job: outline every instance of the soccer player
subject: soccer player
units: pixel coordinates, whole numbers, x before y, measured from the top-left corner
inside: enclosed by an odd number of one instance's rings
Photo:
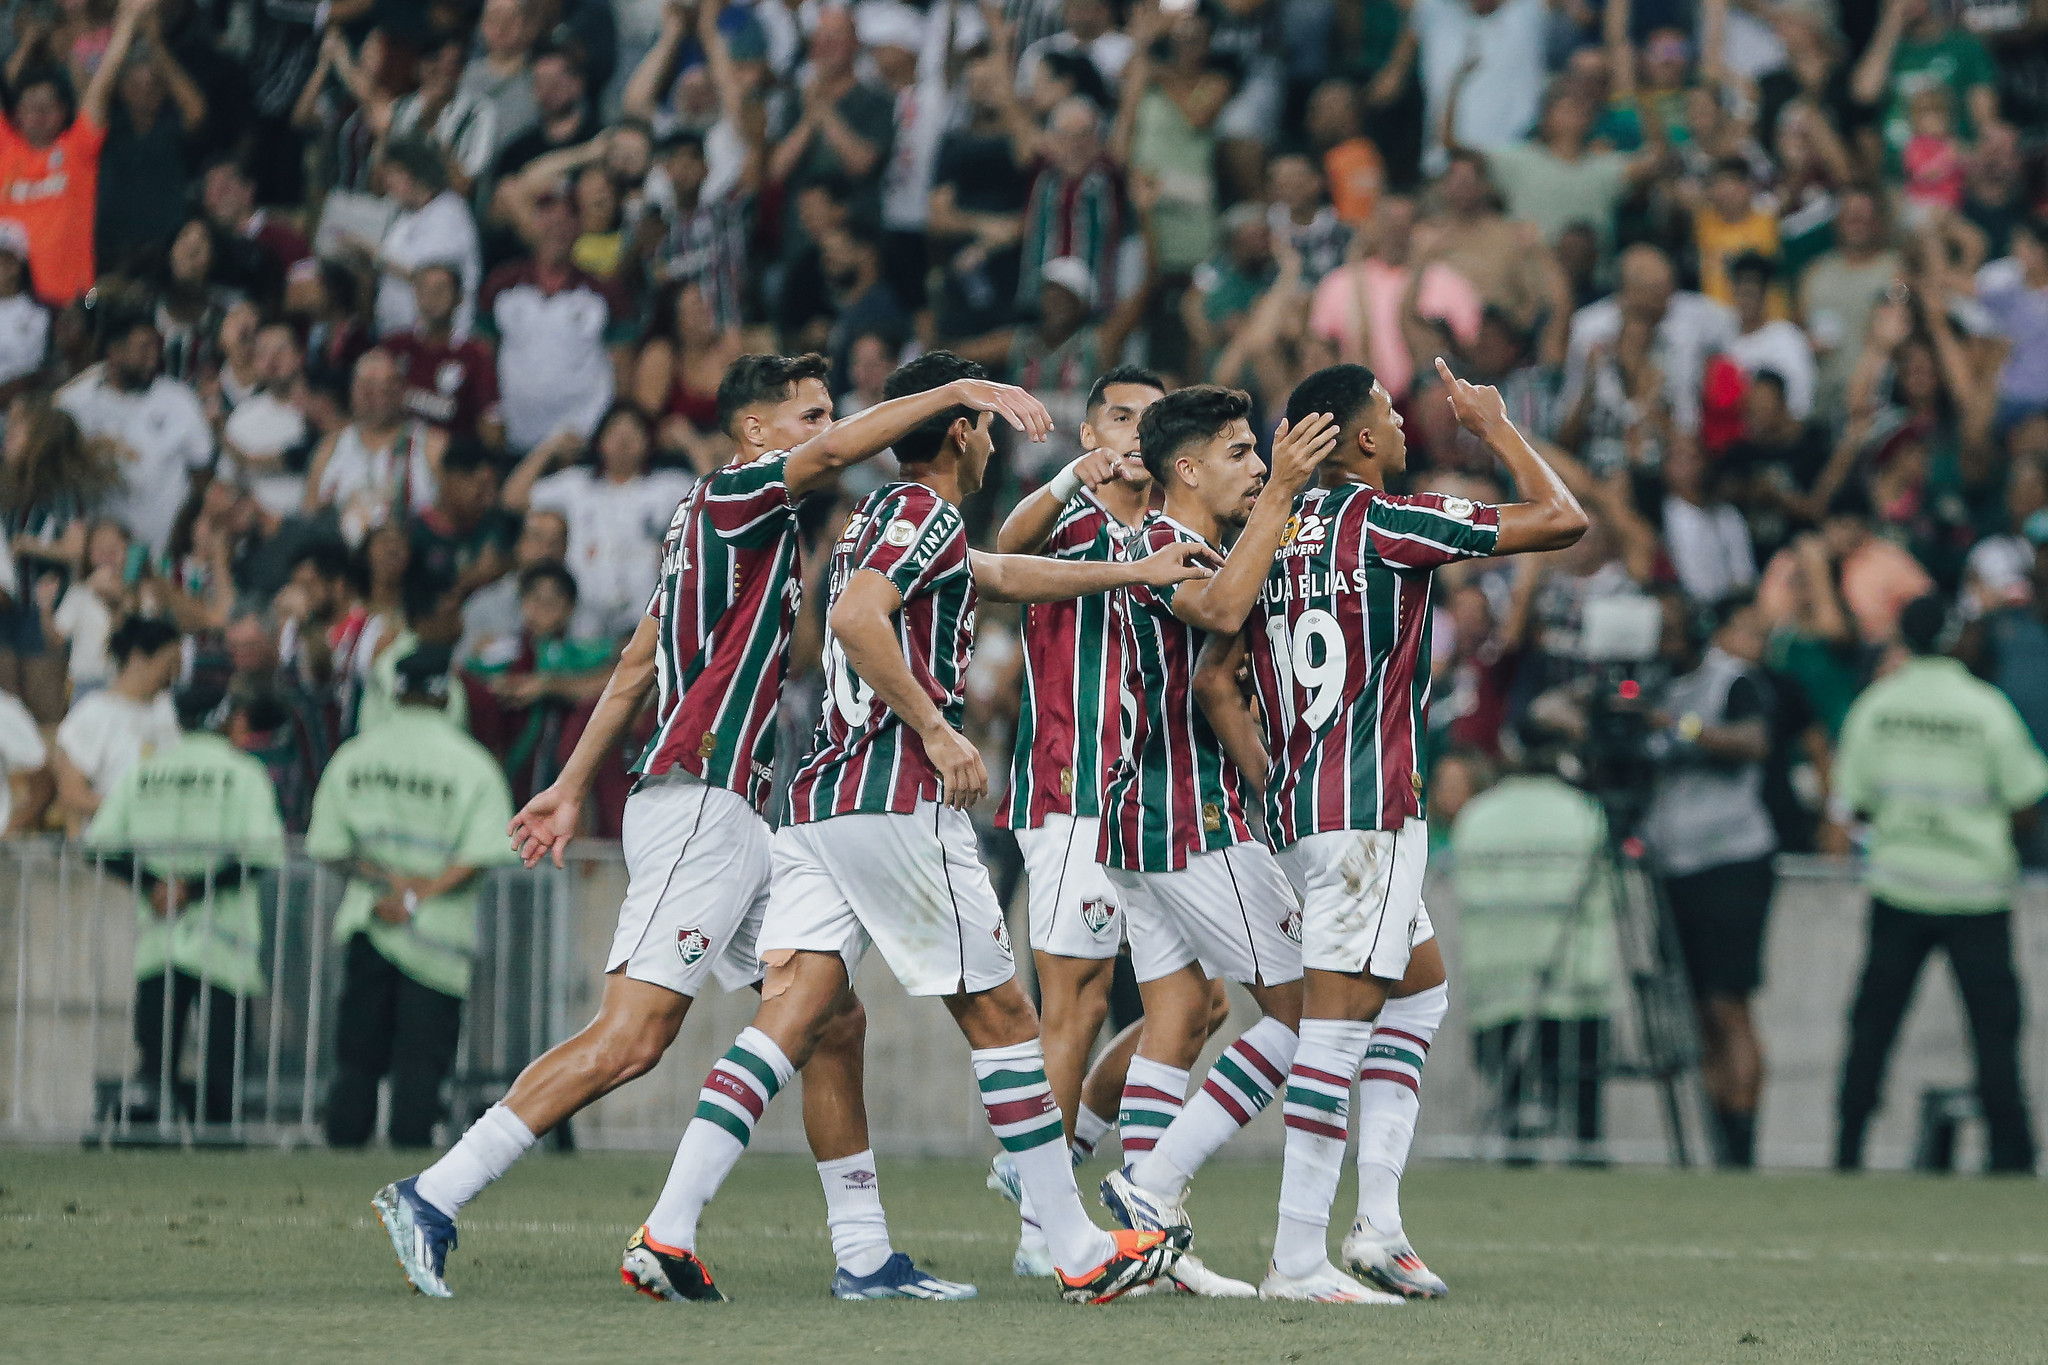
[[[1077,1194],[1060,1114],[1047,1085],[1035,1011],[1015,980],[1011,944],[967,812],[988,790],[988,776],[975,746],[959,732],[978,594],[1024,603],[1207,576],[1206,552],[1190,545],[1135,563],[1079,563],[970,551],[957,503],[979,488],[991,447],[988,421],[950,402],[934,418],[893,442],[904,480],[885,484],[861,502],[832,554],[825,653],[826,697],[813,753],[791,781],[790,820],[775,836],[773,888],[759,943],[768,969],[760,1012],[709,1075],[660,1199],[629,1248],[628,1269],[649,1275],[704,1275],[694,1252],[700,1213],[735,1164],[765,1107],[811,1055],[866,948],[875,945],[910,995],[941,996],[972,1047],[971,1061],[991,1127],[1015,1161],[1069,1302],[1106,1302],[1163,1274],[1188,1241],[1186,1228],[1108,1234],[1090,1223]],[[891,399],[977,378],[979,365],[936,350],[894,372],[883,389]]]
[[[1230,530],[1241,528],[1220,571],[1207,580],[1168,587],[1136,586],[1125,595],[1126,667],[1123,749],[1103,800],[1099,854],[1125,913],[1145,1016],[1136,1056],[1127,1073],[1119,1122],[1127,1165],[1102,1181],[1103,1202],[1126,1228],[1184,1225],[1184,1190],[1199,1166],[1268,1103],[1293,1059],[1302,992],[1298,898],[1245,816],[1246,784],[1196,704],[1191,681],[1207,635],[1235,636],[1255,602],[1298,495],[1337,441],[1328,416],[1308,416],[1277,433],[1270,478],[1255,449],[1246,394],[1199,385],[1167,395],[1146,410],[1138,438],[1144,463],[1165,491],[1163,513],[1144,528],[1138,543],[1152,553],[1186,543],[1217,548]],[[1231,1044],[1190,1102],[1187,1074],[1208,1035],[1212,979],[1242,982],[1264,1015]],[[1201,1293],[1248,1298],[1254,1287],[1184,1263],[1175,1275]]]
[[[1497,390],[1461,381],[1436,362],[1458,421],[1496,453],[1527,501],[1495,507],[1437,494],[1389,496],[1384,484],[1407,466],[1402,420],[1370,369],[1343,364],[1308,375],[1289,398],[1288,418],[1334,413],[1340,436],[1317,489],[1298,499],[1285,540],[1241,637],[1208,652],[1199,685],[1205,710],[1248,775],[1264,787],[1267,834],[1301,899],[1305,997],[1299,1047],[1287,1077],[1285,1157],[1274,1258],[1261,1297],[1352,1304],[1378,1301],[1374,1292],[1329,1263],[1325,1230],[1343,1159],[1351,1082],[1360,1077],[1360,1215],[1342,1249],[1346,1265],[1396,1294],[1434,1297],[1446,1291],[1410,1248],[1400,1224],[1397,1190],[1418,1112],[1420,1068],[1446,1004],[1443,966],[1420,896],[1427,846],[1420,753],[1428,697],[1431,571],[1456,559],[1563,548],[1584,534],[1586,517],[1562,480],[1511,424]],[[1255,723],[1237,690],[1237,663],[1248,653],[1261,719]]]
[[[636,765],[641,781],[627,803],[623,839],[629,875],[599,1013],[581,1032],[534,1061],[449,1152],[420,1176],[385,1187],[375,1200],[409,1280],[426,1295],[448,1296],[442,1272],[460,1208],[513,1164],[538,1136],[655,1065],[673,1041],[694,997],[713,976],[729,990],[760,981],[754,945],[768,884],[771,834],[761,814],[771,786],[775,713],[798,595],[796,503],[943,410],[995,411],[1034,439],[1050,429],[1043,407],[1021,390],[965,377],[941,391],[911,395],[833,425],[823,357],[748,355],[735,361],[718,388],[720,423],[738,446],[734,462],[705,480],[679,505],[667,534],[658,589],[561,775],[513,818],[512,835],[528,867],[550,854],[561,865],[594,777],[652,693],[657,697],[657,731]],[[961,1297],[973,1290],[926,1276],[888,1244],[859,1084],[863,1017],[848,991],[840,996],[805,1090],[806,1126],[825,1186],[837,1265],[832,1292],[845,1297]],[[708,1278],[669,1281],[627,1274],[628,1285],[669,1298],[718,1298]]]
[[[1015,831],[1028,878],[1030,941],[1037,970],[1046,1075],[1077,1164],[1087,1158],[1112,1121],[1081,1102],[1091,1047],[1107,1016],[1114,963],[1124,937],[1114,894],[1096,859],[1101,786],[1118,741],[1122,630],[1116,593],[1027,606],[1023,617],[1024,689],[1008,794],[998,818]],[[1015,506],[997,536],[997,551],[1091,562],[1115,562],[1150,517],[1152,478],[1138,455],[1137,427],[1144,411],[1165,394],[1165,382],[1151,371],[1126,365],[1100,375],[1088,395],[1079,437],[1085,453]],[[1020,1276],[1054,1274],[1042,1232],[1028,1210],[1012,1267]],[[1015,1194],[1014,1162],[999,1153],[991,1183]]]

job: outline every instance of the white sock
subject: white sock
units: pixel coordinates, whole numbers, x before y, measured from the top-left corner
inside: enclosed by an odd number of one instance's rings
[[[1075,1163],[1079,1165],[1092,1157],[1097,1144],[1111,1127],[1111,1121],[1096,1113],[1083,1102],[1079,1107],[1075,1125],[1075,1133],[1071,1145]]]
[[[688,1126],[661,1194],[646,1223],[650,1238],[668,1248],[694,1251],[699,1217],[741,1155],[763,1110],[794,1074],[794,1068],[776,1043],[760,1030],[749,1026],[707,1075],[693,1120]]]
[[[484,1187],[504,1174],[537,1139],[520,1118],[502,1103],[493,1104],[442,1157],[418,1176],[415,1190],[421,1198],[451,1218]]]
[[[1128,1067],[1118,1120],[1124,1163],[1134,1166],[1154,1150],[1159,1139],[1183,1111],[1189,1072],[1142,1056],[1134,1056]]]
[[[1358,1133],[1359,1219],[1381,1233],[1391,1235],[1402,1231],[1399,1184],[1413,1140],[1420,1105],[1419,1090],[1421,1070],[1429,1048],[1447,1010],[1447,986],[1441,985],[1403,999],[1389,999],[1381,1012],[1360,1073],[1355,1125]]]
[[[828,1224],[837,1265],[855,1276],[869,1275],[880,1269],[893,1254],[880,1195],[874,1155],[869,1149],[850,1157],[816,1163],[827,1202]]]
[[[1080,1201],[1059,1111],[1045,1077],[1041,1043],[1036,1039],[1006,1047],[972,1051],[971,1060],[990,1127],[1014,1160],[1031,1217],[1038,1221],[1056,1266],[1070,1275],[1080,1275],[1101,1265],[1115,1252],[1113,1239],[1090,1221]]]
[[[1135,1163],[1131,1178],[1144,1189],[1175,1198],[1207,1159],[1265,1107],[1287,1075],[1299,1043],[1295,1032],[1276,1019],[1264,1018],[1247,1029],[1224,1052],[1207,1075],[1202,1086],[1162,1136],[1154,1150]]]
[[[1286,1132],[1274,1265],[1282,1276],[1307,1276],[1328,1259],[1326,1224],[1341,1175],[1351,1083],[1372,1033],[1372,1024],[1358,1021],[1310,1018],[1302,1021],[1299,1046],[1287,1080],[1284,1104]]]

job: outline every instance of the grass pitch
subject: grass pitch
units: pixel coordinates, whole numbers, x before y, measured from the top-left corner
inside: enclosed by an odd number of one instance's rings
[[[668,1163],[653,1156],[535,1154],[472,1205],[448,1271],[454,1301],[420,1300],[406,1288],[366,1201],[379,1184],[414,1168],[393,1154],[198,1154],[0,1149],[0,1359],[11,1361],[718,1361],[804,1361],[1267,1362],[1949,1361],[2040,1360],[2048,1349],[2048,1193],[2038,1181],[1699,1175],[1429,1166],[1410,1171],[1404,1200],[1411,1236],[1453,1288],[1449,1301],[1381,1310],[1151,1299],[1086,1310],[1056,1303],[1045,1281],[1015,1281],[1007,1269],[1016,1223],[969,1162],[882,1163],[894,1240],[935,1272],[981,1285],[975,1304],[835,1303],[824,1294],[832,1264],[816,1177],[806,1161],[748,1157],[708,1216],[702,1247],[733,1304],[700,1308],[661,1306],[625,1292],[615,1274],[622,1242],[650,1205]],[[1218,1163],[1194,1187],[1197,1247],[1218,1269],[1256,1281],[1268,1253],[1279,1175],[1275,1165]]]

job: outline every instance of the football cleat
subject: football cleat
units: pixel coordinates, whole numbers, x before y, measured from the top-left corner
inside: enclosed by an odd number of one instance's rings
[[[1403,1233],[1387,1236],[1379,1233],[1366,1222],[1355,1222],[1343,1243],[1341,1253],[1346,1268],[1383,1289],[1410,1298],[1442,1298],[1448,1294],[1447,1284],[1420,1259]]]
[[[1159,1231],[1118,1230],[1111,1233],[1115,1245],[1113,1254],[1101,1265],[1077,1278],[1058,1271],[1062,1300],[1072,1303],[1105,1304],[1138,1287],[1150,1284],[1169,1271],[1192,1240],[1191,1230],[1183,1225]]]
[[[1154,1193],[1137,1184],[1131,1177],[1132,1166],[1126,1166],[1110,1173],[1100,1184],[1100,1202],[1120,1225],[1133,1231],[1160,1231],[1177,1226],[1192,1228],[1184,1208],[1185,1194],[1171,1198]]]
[[[1228,1277],[1212,1270],[1190,1251],[1182,1254],[1168,1271],[1166,1278],[1179,1291],[1197,1296],[1217,1298],[1257,1298],[1259,1290],[1250,1283]]]
[[[1400,1296],[1369,1287],[1349,1277],[1326,1260],[1308,1276],[1292,1277],[1283,1275],[1272,1265],[1257,1292],[1261,1299],[1356,1305],[1400,1305],[1406,1301]]]
[[[865,1276],[856,1276],[842,1267],[835,1270],[829,1290],[834,1298],[848,1300],[897,1298],[942,1301],[973,1299],[978,1295],[975,1285],[944,1280],[918,1269],[906,1253],[897,1250],[877,1271]]]
[[[667,1247],[653,1240],[644,1224],[633,1235],[626,1247],[621,1266],[621,1280],[627,1287],[651,1298],[673,1302],[701,1301],[722,1303],[727,1298],[715,1287],[709,1270],[692,1251]]]
[[[1057,1273],[1050,1251],[1041,1234],[1033,1235],[1034,1230],[1028,1228],[1021,1237],[1013,1255],[1012,1269],[1015,1276],[1022,1278],[1049,1278]]]
[[[372,1205],[389,1237],[403,1273],[418,1293],[431,1297],[448,1298],[453,1296],[443,1277],[447,1252],[458,1244],[455,1222],[415,1193],[415,1177],[384,1186],[373,1196]]]
[[[990,1170],[985,1182],[988,1189],[996,1192],[1013,1205],[1022,1205],[1021,1177],[1011,1156],[1006,1150],[997,1153],[991,1162]]]

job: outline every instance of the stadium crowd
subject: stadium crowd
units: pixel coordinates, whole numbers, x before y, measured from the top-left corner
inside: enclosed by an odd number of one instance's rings
[[[1339,360],[1369,363],[1407,416],[1413,488],[1496,502],[1512,490],[1444,403],[1431,357],[1503,391],[1516,424],[1558,454],[1594,525],[1570,551],[1446,568],[1434,609],[1433,838],[1524,755],[1531,714],[1571,733],[1613,598],[1655,603],[1674,676],[1718,651],[1747,682],[1714,696],[1730,724],[1761,720],[1761,828],[1724,861],[1844,846],[1827,807],[1835,742],[1858,694],[1902,662],[1901,612],[1932,593],[1946,606],[1939,643],[2009,696],[2037,743],[2048,738],[2048,7],[1966,0],[1306,0],[664,3],[660,0],[11,0],[0,33],[7,116],[0,128],[0,525],[0,754],[16,787],[10,830],[81,829],[124,768],[178,731],[167,690],[179,679],[216,678],[242,711],[239,742],[271,771],[287,828],[303,832],[327,756],[395,708],[399,662],[421,644],[451,647],[451,716],[500,757],[516,804],[554,777],[644,606],[671,509],[734,448],[715,420],[718,380],[740,353],[822,351],[841,415],[872,405],[896,363],[943,346],[1038,394],[1059,424],[1052,443],[1004,445],[970,525],[987,544],[1003,510],[1070,461],[1089,385],[1119,361],[1248,390],[1267,433],[1302,375]],[[985,613],[970,718],[994,773],[1007,771],[1020,656],[1010,625]],[[790,674],[784,739],[800,747],[817,714],[819,621],[811,619]],[[883,469],[867,468],[804,511],[820,552]],[[615,834],[627,787],[623,761],[600,786],[597,832]]]

